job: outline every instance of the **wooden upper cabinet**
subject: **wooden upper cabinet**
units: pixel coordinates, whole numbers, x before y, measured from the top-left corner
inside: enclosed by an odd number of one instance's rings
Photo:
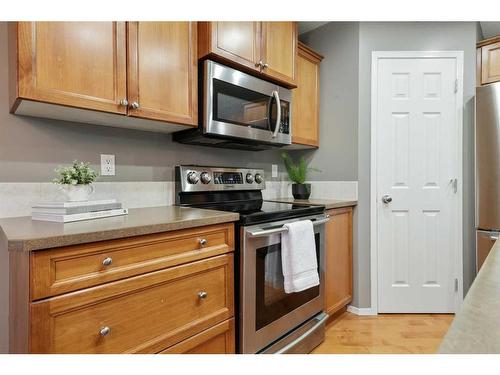
[[[295,84],[296,67],[297,45],[298,38],[297,31],[297,22],[262,22],[262,52],[261,59],[265,64],[264,74],[275,78],[293,85]]]
[[[295,81],[297,45],[297,22],[200,22],[198,32],[198,58],[204,58],[208,57],[255,75],[261,75],[286,87],[296,87]]]
[[[128,72],[128,83],[129,115],[131,116],[177,123],[197,125],[197,22],[128,22],[128,45],[129,49]]]
[[[120,105],[120,100],[126,99],[126,47],[125,22],[20,22],[9,25],[13,28],[11,38],[17,39],[12,42],[17,51],[17,99],[19,98],[109,112],[126,113],[127,108]]]
[[[259,71],[258,63],[260,59],[260,48],[261,22],[199,22],[199,56],[203,57],[214,54],[228,61],[242,65],[251,70]]]
[[[319,146],[319,69],[319,65],[323,57],[312,50],[300,42],[298,48],[296,81],[298,86],[292,93],[293,97],[292,102],[292,144],[299,145],[317,147]]]
[[[481,48],[481,83],[484,84],[500,81],[500,40],[499,42],[487,45]]]

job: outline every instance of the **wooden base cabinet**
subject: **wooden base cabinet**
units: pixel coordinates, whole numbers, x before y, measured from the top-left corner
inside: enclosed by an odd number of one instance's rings
[[[198,82],[197,67],[197,22],[11,22],[9,28],[10,104],[12,113],[72,121],[169,133],[198,124],[197,86]]]
[[[296,64],[298,35],[296,22],[234,22],[223,21],[219,22],[198,22],[198,55],[200,59],[210,58],[245,71],[251,74],[257,75],[291,88],[296,87]]]
[[[320,63],[323,57],[302,43],[299,43],[297,63],[297,83],[298,87],[292,92],[293,98],[292,107],[292,138],[293,148],[298,148],[302,145],[302,148],[319,147],[319,107],[320,85]]]
[[[100,354],[123,353],[235,353],[234,318],[234,224],[220,224],[210,226],[92,244],[36,251],[32,253],[13,253],[11,259],[19,267],[11,274],[11,316],[16,315],[10,326],[10,351],[18,353],[81,353]],[[19,268],[20,257],[29,261],[29,267]],[[36,291],[37,280],[48,286]],[[63,289],[53,288],[55,284],[67,284]],[[94,264],[101,266],[94,270]],[[200,246],[200,238],[205,240]]]
[[[325,279],[325,310],[328,314],[332,315],[350,303],[352,299],[352,215],[353,207],[348,207],[329,210],[326,212],[330,216],[330,220],[326,225],[326,256]]]
[[[477,86],[500,81],[500,36],[499,36],[479,42],[477,45],[478,48],[477,53]]]

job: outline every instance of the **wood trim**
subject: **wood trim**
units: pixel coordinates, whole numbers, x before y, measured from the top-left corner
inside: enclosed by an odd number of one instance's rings
[[[344,306],[333,313],[329,316],[326,322],[326,324],[327,330],[329,325],[336,322],[343,314],[347,312],[347,306]]]
[[[18,60],[18,22],[8,22],[8,42],[9,84],[9,103],[10,113],[14,113],[17,108],[19,104],[18,79],[19,81],[18,70],[19,63]]]
[[[481,86],[482,84],[482,48],[477,48],[476,53],[476,86]]]
[[[315,63],[320,63],[324,58],[324,56],[315,51],[310,47],[303,43],[303,42],[299,41],[298,44],[298,54],[305,58],[306,58]]]
[[[126,238],[38,251],[31,253],[31,300],[36,300],[69,292],[125,278],[219,255],[234,251],[234,224],[219,224],[210,226],[193,228],[163,233]],[[107,268],[100,268],[100,261],[107,257],[115,258],[113,264]],[[208,238],[208,246],[201,248],[196,240],[202,237]],[[75,271],[68,275],[57,277],[60,273],[64,274],[68,267]],[[178,246],[184,241],[188,241],[192,247]],[[213,246],[210,237],[214,240]],[[220,236],[223,236],[222,243]],[[132,257],[133,261],[128,260]]]
[[[482,40],[476,43],[476,47],[483,47],[483,46],[495,43],[500,42],[500,35],[493,37]]]
[[[30,349],[30,333],[29,308],[29,252],[22,252],[14,251],[9,253],[9,346],[9,353],[28,353]]]
[[[352,295],[348,295],[334,305],[327,309],[326,313],[332,316],[333,315],[335,315],[339,310],[348,308],[346,307],[352,300]]]

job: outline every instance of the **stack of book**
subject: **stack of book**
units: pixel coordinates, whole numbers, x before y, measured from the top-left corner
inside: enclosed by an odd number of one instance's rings
[[[58,222],[64,223],[85,220],[101,218],[124,215],[128,214],[128,210],[122,208],[122,204],[113,199],[108,199],[106,200],[93,200],[77,202],[40,202],[32,207],[32,220],[36,220]]]

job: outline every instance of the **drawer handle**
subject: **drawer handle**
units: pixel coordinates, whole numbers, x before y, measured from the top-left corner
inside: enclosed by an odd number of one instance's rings
[[[102,261],[102,263],[104,266],[108,266],[112,264],[112,258],[108,257],[106,258]]]
[[[100,336],[104,337],[108,335],[111,331],[112,330],[108,327],[106,326],[102,328],[101,328],[99,332],[100,334]]]
[[[203,238],[199,240],[200,245],[203,247],[209,242],[204,238]]]
[[[207,297],[208,293],[206,291],[202,291],[198,293],[198,297],[201,299],[205,299]]]

